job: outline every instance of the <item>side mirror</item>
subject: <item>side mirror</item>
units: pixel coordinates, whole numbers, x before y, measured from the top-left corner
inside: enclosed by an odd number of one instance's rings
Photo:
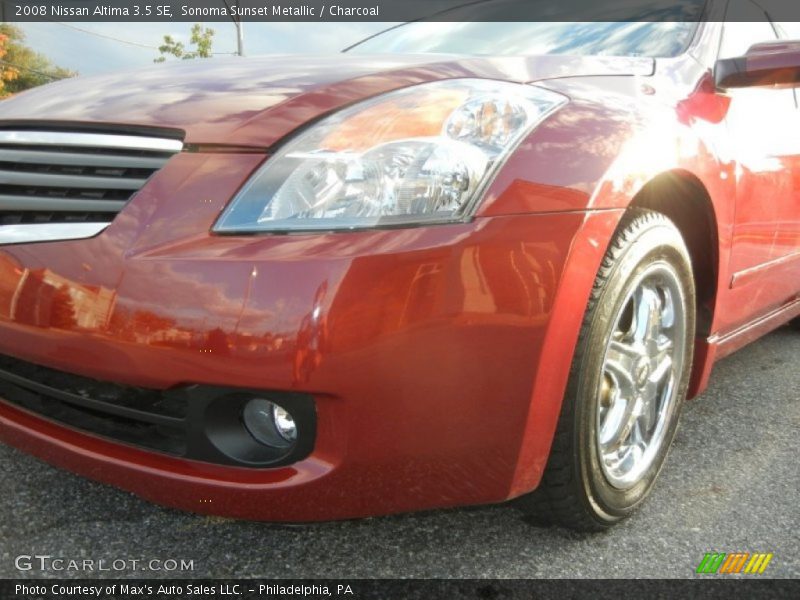
[[[717,88],[723,89],[766,86],[771,87],[795,87],[800,85],[800,41],[779,41],[757,44],[750,48],[745,56],[718,60],[715,66],[714,75]]]

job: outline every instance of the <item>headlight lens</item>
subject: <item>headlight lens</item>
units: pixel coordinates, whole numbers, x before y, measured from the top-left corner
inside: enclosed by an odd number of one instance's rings
[[[293,139],[263,165],[223,213],[213,229],[221,233],[350,229],[451,221],[466,216],[496,167],[537,124],[567,101],[565,97],[539,87],[495,81],[464,79],[424,84],[389,93],[342,110]]]

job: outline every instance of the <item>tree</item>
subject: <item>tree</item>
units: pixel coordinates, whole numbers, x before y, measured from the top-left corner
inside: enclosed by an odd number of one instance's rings
[[[8,66],[4,63],[0,61],[0,92],[0,97],[5,97],[8,93],[6,83],[13,81],[18,78],[19,72],[16,68]],[[9,37],[7,35],[0,33],[0,60],[2,61],[8,52]]]
[[[213,38],[215,34],[215,30],[202,26],[198,23],[192,27],[190,41],[195,47],[194,51],[187,51],[183,43],[174,39],[171,35],[164,35],[164,43],[159,48],[160,56],[153,61],[157,63],[165,62],[167,56],[173,56],[181,59],[210,58],[212,53]]]
[[[23,32],[17,27],[6,23],[0,23],[0,98],[6,97],[13,94],[57,80],[75,76],[76,73],[53,64],[46,56],[31,49],[24,44],[25,37]]]

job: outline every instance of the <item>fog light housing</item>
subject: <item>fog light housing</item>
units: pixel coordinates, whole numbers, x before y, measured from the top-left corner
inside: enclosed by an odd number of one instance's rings
[[[254,398],[245,405],[242,414],[243,423],[247,431],[258,443],[275,448],[287,448],[294,444],[297,438],[297,427],[293,417],[289,411],[271,401],[259,398]]]
[[[218,462],[258,468],[288,465],[306,458],[314,449],[317,432],[315,399],[310,395],[293,392],[267,392],[247,389],[235,390],[220,388],[208,388],[206,404],[195,403],[194,408],[198,413],[197,420],[202,423],[202,430],[193,432],[196,443]]]

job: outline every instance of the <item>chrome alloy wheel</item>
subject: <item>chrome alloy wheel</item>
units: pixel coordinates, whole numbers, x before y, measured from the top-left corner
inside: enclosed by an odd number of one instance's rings
[[[678,384],[681,380],[686,346],[686,301],[678,274],[670,264],[660,261],[652,264],[637,277],[614,319],[614,326],[605,351],[602,382],[599,391],[596,427],[599,456],[604,475],[613,487],[624,490],[633,487],[649,469],[661,447],[678,403]]]

